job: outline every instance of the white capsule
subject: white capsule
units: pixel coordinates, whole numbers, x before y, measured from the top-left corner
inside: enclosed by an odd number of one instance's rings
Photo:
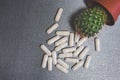
[[[51,71],[52,71],[52,57],[48,57],[48,70]]]
[[[53,50],[52,55],[53,64],[57,64],[57,55],[55,50],[54,52]]]
[[[58,57],[60,58],[71,57],[72,57],[72,53],[65,53],[63,54],[59,54]]]
[[[55,21],[58,22],[60,20],[63,10],[63,8],[59,8],[55,17]]]
[[[65,68],[68,69],[69,67],[69,65],[62,60],[60,59],[58,59],[57,62],[59,64]]]
[[[76,50],[76,48],[74,47],[68,47],[66,48],[65,48],[62,50],[64,54],[65,53],[72,52]]]
[[[59,39],[60,39],[60,36],[56,36],[58,35],[55,36],[47,41],[47,42],[49,45],[53,43]]]
[[[83,59],[86,54],[89,50],[90,49],[86,46],[80,53],[79,58],[82,59]]]
[[[41,45],[41,49],[48,55],[51,56],[52,53],[51,52],[45,45]]]
[[[49,34],[53,32],[59,25],[58,23],[54,23],[47,31],[47,34]]]
[[[63,43],[59,45],[55,48],[55,51],[58,51],[62,49],[68,45],[68,43]]]
[[[100,41],[96,36],[95,41],[95,49],[98,53],[100,50]]]
[[[84,47],[83,46],[79,46],[73,54],[74,57],[77,57]]]
[[[58,65],[57,63],[56,68],[65,73],[68,73],[68,70],[59,64]]]
[[[84,62],[82,60],[80,61],[73,66],[72,69],[73,70],[75,71],[76,70],[82,66]]]
[[[57,46],[61,44],[66,42],[68,39],[68,37],[62,37],[62,38],[55,42],[56,47]]]
[[[70,32],[68,31],[62,30],[60,31],[56,31],[56,35],[63,36],[69,36]]]
[[[42,68],[46,68],[48,57],[48,55],[44,55],[42,63]]]
[[[87,69],[88,69],[90,64],[91,58],[91,56],[89,54],[86,58],[85,62],[84,63],[84,68]]]
[[[69,40],[69,46],[74,46],[74,33],[70,33]]]
[[[80,46],[89,38],[85,37],[83,38],[81,38],[79,42],[78,40],[77,46]]]
[[[79,62],[79,59],[73,58],[65,58],[65,60],[66,62],[77,63]]]
[[[76,31],[75,36],[75,43],[79,43],[78,42],[80,38],[80,36]]]

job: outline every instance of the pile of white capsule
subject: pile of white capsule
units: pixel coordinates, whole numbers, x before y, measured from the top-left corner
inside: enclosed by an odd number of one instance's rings
[[[89,47],[87,46],[83,46],[83,43],[89,39],[86,37],[81,37],[80,39],[80,35],[76,33],[66,30],[58,30],[55,32],[55,36],[54,36],[51,38],[47,40],[47,44],[49,45],[54,44],[55,46],[54,50],[51,50],[47,48],[48,47],[43,44],[41,44],[40,47],[45,54],[44,55],[42,62],[42,68],[46,68],[47,67],[49,71],[52,71],[52,66],[55,65],[57,69],[61,70],[62,72],[66,73],[70,72],[67,70],[71,67],[67,64],[69,63],[73,63],[73,66],[70,68],[75,71],[76,70],[83,66],[86,69],[88,69],[91,61],[91,55],[87,55],[88,50],[89,52]],[[63,8],[59,8],[56,14],[55,19],[55,23],[51,26],[50,27],[47,31],[47,34],[49,34],[56,30],[57,29],[59,25],[58,23],[61,17],[63,10]],[[100,50],[100,40],[97,38],[99,37],[95,37],[94,41],[95,47],[95,51],[99,52]]]

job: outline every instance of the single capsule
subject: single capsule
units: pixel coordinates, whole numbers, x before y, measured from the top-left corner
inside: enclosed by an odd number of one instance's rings
[[[82,66],[84,62],[82,60],[77,63],[74,63],[76,64],[72,67],[72,71],[73,69],[74,71],[81,67]]]
[[[51,27],[47,30],[47,34],[49,34],[53,32],[57,27],[58,29],[59,24],[58,23],[54,23],[54,24],[51,25],[53,26],[49,26]]]
[[[48,70],[51,71],[52,71],[52,57],[48,57]]]
[[[61,17],[63,12],[63,8],[59,8],[55,17],[55,21],[58,22],[59,21]]]
[[[43,51],[48,55],[51,56],[52,53],[51,52],[46,46],[42,44],[41,46],[40,46]]]
[[[82,66],[86,69],[88,69],[91,61],[91,56],[89,54],[86,58],[85,63],[84,61],[84,66]]]
[[[73,58],[65,58],[65,61],[68,62],[75,63],[79,62],[79,59]]]
[[[62,60],[60,59],[58,59],[57,62],[59,64],[65,68],[68,69],[69,67],[69,65]]]
[[[44,55],[42,62],[42,68],[46,68],[47,63],[48,59],[48,55]]]
[[[56,68],[65,73],[68,73],[68,70],[59,64],[58,65],[57,63]]]
[[[99,38],[96,37],[95,40],[95,49],[98,53],[100,50],[100,42]]]

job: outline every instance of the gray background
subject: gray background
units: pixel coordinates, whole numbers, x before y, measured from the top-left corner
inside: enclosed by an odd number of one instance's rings
[[[82,68],[76,71],[69,70],[69,74],[65,74],[58,70],[54,67],[52,72],[47,71],[47,69],[42,69],[40,66],[42,58],[43,53],[39,47],[40,44],[43,43],[51,49],[52,49],[54,45],[49,46],[45,43],[47,39],[53,36],[54,32],[52,34],[48,35],[46,34],[46,30],[51,24],[55,22],[54,19],[55,14],[58,8],[60,7],[64,8],[64,11],[61,19],[59,23],[60,25],[58,29],[57,30],[72,30],[70,23],[71,21],[71,16],[81,9],[86,7],[85,3],[81,0],[29,0],[0,0],[0,80],[120,80],[119,76],[120,72],[120,21],[119,17],[114,26],[105,26],[98,35],[101,41],[101,52],[97,53],[94,51],[94,47],[93,38],[89,39],[84,45],[88,45],[90,48],[90,50],[88,54],[92,55],[92,59],[89,70],[85,70]]]

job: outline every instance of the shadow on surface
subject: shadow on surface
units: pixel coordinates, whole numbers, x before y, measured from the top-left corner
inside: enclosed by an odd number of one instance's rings
[[[74,24],[74,22],[75,18],[86,8],[82,8],[76,11],[76,12],[72,14],[69,21],[71,27],[75,32],[76,30]]]
[[[82,8],[76,11],[76,12],[72,14],[69,21],[71,27],[75,32],[76,30],[74,25],[74,21],[77,16],[85,9],[87,8]],[[93,2],[92,4],[93,0],[84,0],[84,3],[88,6],[92,6],[93,4]]]

